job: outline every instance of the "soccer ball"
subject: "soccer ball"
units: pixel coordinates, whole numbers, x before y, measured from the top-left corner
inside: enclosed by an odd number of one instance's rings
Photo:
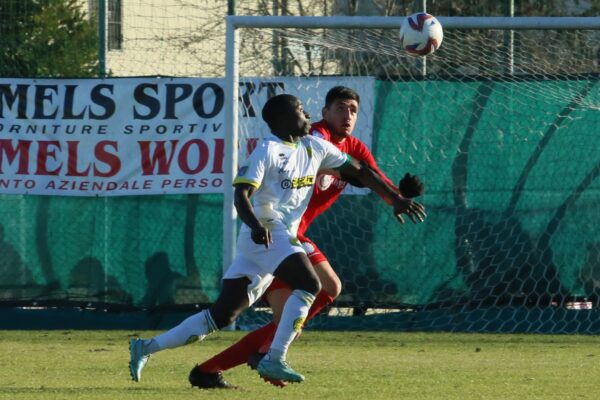
[[[440,47],[443,39],[443,30],[441,25],[437,19],[431,15],[426,13],[417,13],[407,17],[401,24],[400,33],[400,41],[403,48],[412,56],[425,56],[431,54]]]

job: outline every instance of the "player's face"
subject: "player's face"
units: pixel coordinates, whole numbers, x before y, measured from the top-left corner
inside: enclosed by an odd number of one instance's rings
[[[348,99],[337,99],[330,106],[323,109],[323,117],[333,134],[339,137],[345,137],[351,135],[354,129],[358,115],[358,104],[356,100]]]
[[[294,112],[287,121],[289,123],[288,130],[292,136],[300,137],[308,135],[310,128],[310,118],[309,114],[305,111],[302,103],[298,100],[295,106]]]

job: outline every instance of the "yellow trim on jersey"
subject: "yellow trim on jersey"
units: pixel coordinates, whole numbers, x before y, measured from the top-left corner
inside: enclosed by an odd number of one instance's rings
[[[308,145],[305,146],[307,153],[308,157],[311,158],[312,158],[313,152],[312,147]]]
[[[294,143],[295,142],[291,142],[285,141],[280,139],[282,144],[292,147],[297,148],[299,143],[299,141]]]
[[[244,183],[249,184],[254,187],[257,188],[261,187],[260,186],[260,183],[248,179],[236,177],[233,182],[233,186]]]

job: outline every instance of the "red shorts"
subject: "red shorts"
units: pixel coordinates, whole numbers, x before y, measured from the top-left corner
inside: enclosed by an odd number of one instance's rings
[[[306,252],[313,266],[319,264],[319,263],[328,261],[327,257],[324,255],[316,245],[316,244],[309,239],[301,235],[298,235],[298,239]],[[268,288],[265,292],[265,294],[270,291],[285,288],[289,288],[289,285],[285,282],[275,277],[272,282]]]

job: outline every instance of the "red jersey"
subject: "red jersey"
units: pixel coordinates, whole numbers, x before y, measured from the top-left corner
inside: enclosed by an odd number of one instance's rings
[[[306,230],[315,218],[329,208],[337,199],[347,184],[348,183],[334,176],[323,174],[318,174],[316,180],[314,191],[299,226],[297,234],[299,238],[303,237]],[[340,142],[337,137],[332,135],[325,121],[322,120],[311,125],[311,134],[330,142],[335,145],[338,149],[359,161],[363,161],[369,164],[382,178],[385,182],[394,187],[395,186],[381,171],[377,165],[370,151],[365,144],[355,137],[351,136],[346,137],[344,141]]]

